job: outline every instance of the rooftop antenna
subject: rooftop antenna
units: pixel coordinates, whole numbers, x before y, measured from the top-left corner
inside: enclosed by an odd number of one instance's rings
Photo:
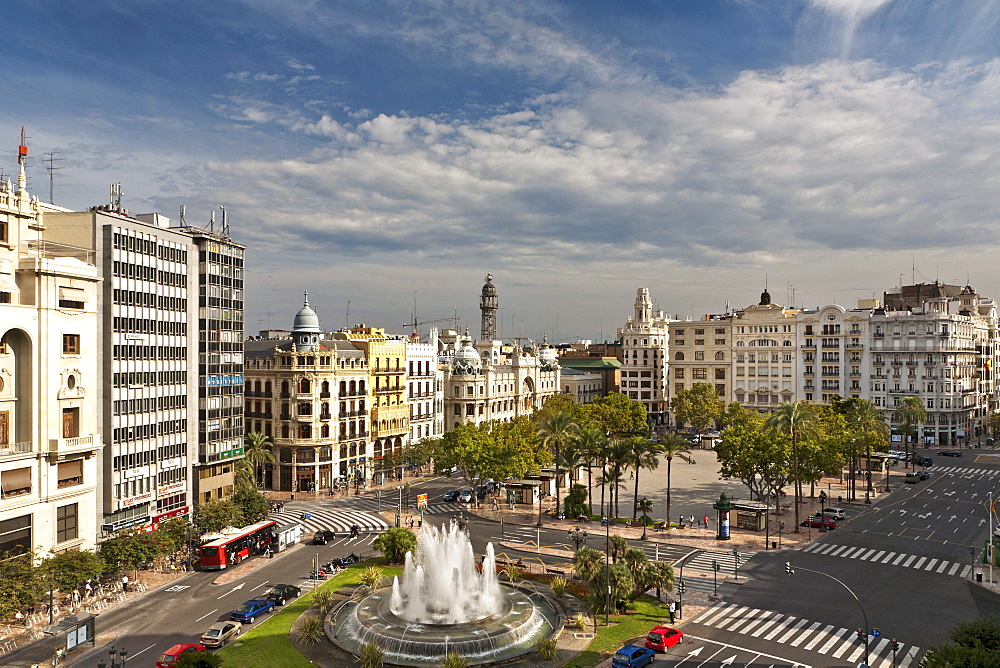
[[[215,211],[213,210],[214,211],[210,211],[210,215],[209,228],[210,231],[214,231],[215,221]]]
[[[182,227],[187,227],[186,218],[186,205],[180,205],[179,212],[179,225]]]
[[[27,138],[25,131],[25,126],[22,125],[20,142],[18,150],[18,165],[26,164],[28,155]]]
[[[121,183],[110,183],[110,204],[113,211],[120,212],[122,208],[123,193]]]
[[[222,210],[222,227],[221,232],[223,236],[229,237],[230,234],[229,229],[228,215],[224,205],[220,205],[220,209]]]
[[[60,169],[65,169],[62,167],[58,167],[54,166],[54,162],[63,160],[64,159],[55,158],[56,152],[47,152],[43,154],[47,156],[47,161],[48,163],[46,168],[49,174],[50,186],[49,191],[49,202],[54,204],[54,172]]]
[[[349,328],[350,326],[350,310],[351,302],[349,299],[347,302],[347,308],[345,318],[345,328]]]

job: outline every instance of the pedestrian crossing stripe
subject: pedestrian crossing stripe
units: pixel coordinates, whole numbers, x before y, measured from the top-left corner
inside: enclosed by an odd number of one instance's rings
[[[993,476],[1000,475],[1000,470],[992,469],[986,469],[970,467],[946,466],[935,466],[930,469],[930,473],[945,473],[965,475],[984,475]]]
[[[829,656],[853,665],[864,653],[865,646],[857,640],[856,630],[837,627],[794,616],[788,616],[767,610],[746,607],[731,603],[720,603],[696,615],[689,623],[714,628],[791,646]],[[869,639],[869,665],[873,668],[909,668],[921,651],[919,647],[900,644],[894,665],[890,638]]]
[[[720,567],[720,571],[732,572],[734,570],[736,558],[732,552],[715,551],[707,550],[700,550],[691,557],[683,560],[683,565],[685,569],[689,569],[705,571],[714,571],[714,567],[713,562],[717,562]],[[740,565],[745,565],[747,561],[755,555],[755,552],[740,552],[739,556],[741,560]]]
[[[317,507],[329,509],[337,509],[356,510],[374,512],[394,512],[398,506],[387,497],[381,501],[370,497],[342,497],[310,503],[310,507]],[[465,507],[452,503],[443,502],[427,506],[423,511],[424,514],[438,514],[459,513]],[[406,506],[402,513],[417,515],[420,511]]]
[[[874,549],[856,548],[823,542],[825,543],[812,543],[803,548],[802,552],[868,561],[923,570],[948,575],[956,575],[966,579],[972,569],[972,565],[941,559],[932,559],[925,556],[902,554],[890,551],[879,551],[876,555]]]
[[[317,509],[305,505],[297,506],[287,503],[283,511],[271,514],[269,518],[281,523],[288,523],[292,522],[302,525],[307,533],[313,533],[320,530],[329,530],[339,533],[348,533],[353,525],[357,525],[362,532],[383,531],[389,528],[388,522],[381,517],[368,512],[337,509]],[[309,515],[308,519],[302,515]]]

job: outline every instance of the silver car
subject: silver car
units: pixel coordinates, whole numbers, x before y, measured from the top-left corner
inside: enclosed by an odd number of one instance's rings
[[[209,627],[201,636],[200,642],[207,647],[222,647],[240,634],[242,626],[241,622],[229,621],[218,622]]]
[[[840,521],[846,519],[846,513],[843,509],[837,508],[824,508],[816,514],[819,517],[823,517]]]

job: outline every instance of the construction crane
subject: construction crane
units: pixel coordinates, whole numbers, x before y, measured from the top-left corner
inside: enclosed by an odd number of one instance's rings
[[[414,334],[419,335],[418,329],[420,326],[445,322],[454,322],[453,328],[457,329],[458,323],[460,319],[457,315],[452,317],[423,320],[422,321],[417,319],[415,314],[411,313],[412,320],[401,325],[404,327],[408,327],[412,328]]]

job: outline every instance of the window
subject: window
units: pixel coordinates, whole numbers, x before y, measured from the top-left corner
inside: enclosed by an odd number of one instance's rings
[[[78,524],[77,520],[78,512],[78,504],[69,504],[65,506],[58,507],[56,512],[57,526],[57,543],[75,539],[78,537]]]
[[[724,369],[715,369],[715,379],[720,380],[721,380],[725,379],[726,375],[726,370]]]
[[[8,224],[6,220],[0,220],[0,242],[6,243],[8,240]]]
[[[696,351],[695,354],[695,360],[697,361],[701,361],[705,360],[704,351]]]
[[[684,354],[685,353],[680,352],[676,352],[678,353],[675,353],[674,359],[678,361],[682,361],[685,359]]]
[[[704,380],[708,378],[707,369],[703,368],[696,368],[692,370],[692,376],[694,380]]]
[[[682,368],[675,368],[674,373],[674,377],[678,379],[683,379],[684,377],[684,369]]]
[[[723,351],[717,351],[715,354],[715,360],[722,361],[724,361],[725,357],[725,355]]]
[[[62,338],[63,342],[63,354],[70,355],[75,355],[80,353],[80,335],[76,334],[64,334]]]
[[[0,553],[12,552],[16,554],[24,554],[32,545],[31,514],[0,521]]]

